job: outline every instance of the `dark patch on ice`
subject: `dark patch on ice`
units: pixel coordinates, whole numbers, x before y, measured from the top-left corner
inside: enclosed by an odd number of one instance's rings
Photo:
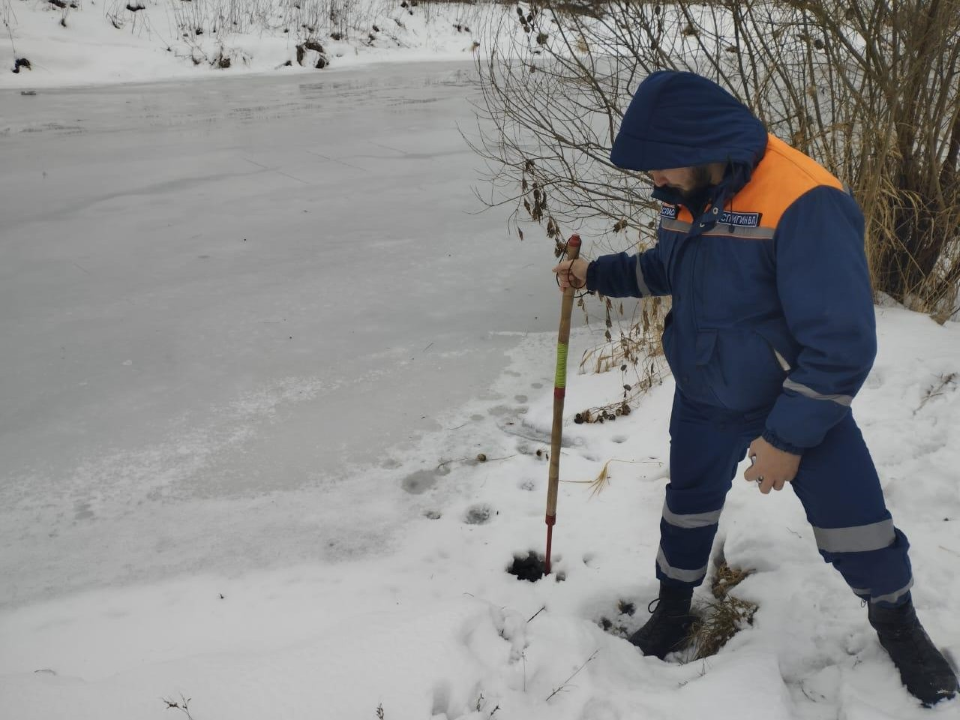
[[[484,504],[478,504],[470,507],[465,514],[464,520],[465,524],[478,525],[486,524],[496,512],[490,505]]]
[[[515,576],[520,580],[525,580],[531,582],[535,582],[543,578],[545,573],[545,565],[543,557],[534,551],[529,551],[526,556],[519,555],[515,555],[512,565],[507,570],[508,573]]]
[[[514,400],[519,403],[526,403],[528,400],[528,396],[520,394],[514,396]]]
[[[622,599],[618,601],[618,609],[621,614],[625,614],[629,616],[633,616],[636,610],[636,604]]]
[[[449,473],[449,469],[443,468],[444,469],[426,470],[417,471],[404,478],[401,484],[404,490],[411,494],[423,494],[435,486],[439,478]]]
[[[441,512],[437,510],[425,510],[422,515],[427,518],[432,520],[436,520],[441,518]]]
[[[542,389],[543,385],[544,384],[539,382],[535,382],[531,384],[531,388],[536,389]]]
[[[479,414],[472,414],[470,418],[471,421],[476,422],[482,421],[484,418],[484,416]]]
[[[531,480],[524,480],[519,483],[518,486],[519,489],[530,492],[536,490],[536,485],[535,481]]]

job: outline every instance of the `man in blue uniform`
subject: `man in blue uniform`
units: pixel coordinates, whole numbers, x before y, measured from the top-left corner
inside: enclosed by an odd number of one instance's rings
[[[857,596],[869,605],[868,617],[909,691],[927,705],[955,695],[958,680],[917,619],[909,592],[913,583],[906,536],[895,526],[884,501],[878,475],[849,407],[871,369],[876,350],[875,316],[865,251],[863,218],[858,205],[837,179],[808,157],[773,137],[747,108],[716,84],[691,73],[664,71],[653,74],[638,87],[613,146],[610,160],[620,168],[648,172],[654,181],[653,197],[663,201],[657,245],[635,256],[624,253],[561,263],[555,269],[563,286],[583,287],[610,297],[672,296],[672,309],[664,323],[663,348],[677,385],[671,421],[671,478],[666,490],[656,571],[660,584],[659,602],[650,620],[631,639],[645,654],[661,657],[682,645],[689,631],[692,592],[704,579],[719,518],[738,463],[748,453],[754,464],[744,475],[766,494],[790,482],[804,507],[823,558],[834,565]]]

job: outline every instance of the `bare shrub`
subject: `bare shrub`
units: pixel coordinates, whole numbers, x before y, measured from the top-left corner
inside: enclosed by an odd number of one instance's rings
[[[747,104],[773,133],[815,158],[848,185],[864,211],[873,286],[910,307],[944,319],[956,311],[960,261],[960,11],[955,0],[870,0],[852,5],[834,0],[751,0],[735,3],[650,3],[618,0],[611,2],[549,2],[518,6],[515,22],[493,21],[486,29],[490,57],[479,61],[482,125],[473,147],[488,163],[489,206],[513,206],[512,219],[522,237],[521,220],[539,223],[554,243],[573,229],[594,240],[596,250],[646,249],[655,241],[656,209],[645,191],[651,182],[642,174],[616,169],[607,155],[633,90],[646,75],[663,68],[692,70],[714,79]],[[643,301],[660,326],[668,304]],[[626,323],[634,315],[630,309],[618,321]]]

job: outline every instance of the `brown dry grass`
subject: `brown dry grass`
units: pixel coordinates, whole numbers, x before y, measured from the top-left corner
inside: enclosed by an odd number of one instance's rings
[[[689,643],[695,648],[695,659],[702,659],[716,654],[740,630],[751,624],[758,607],[755,603],[738,598],[730,594],[730,590],[735,587],[754,571],[730,566],[721,555],[715,565],[715,573],[710,587],[715,601],[701,602],[699,618],[691,628]]]

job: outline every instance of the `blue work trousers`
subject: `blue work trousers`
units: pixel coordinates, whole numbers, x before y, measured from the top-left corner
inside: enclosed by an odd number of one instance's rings
[[[803,505],[821,556],[838,570],[856,595],[864,600],[890,607],[907,601],[913,583],[906,536],[895,527],[885,503],[877,472],[851,412],[828,432],[821,444],[804,452],[792,489]],[[661,526],[661,543],[656,563],[657,576],[663,583],[693,587],[702,583],[707,573],[710,553],[727,492],[751,442],[762,434],[769,409],[743,414],[694,403],[676,391],[671,421],[670,481],[667,486]]]

